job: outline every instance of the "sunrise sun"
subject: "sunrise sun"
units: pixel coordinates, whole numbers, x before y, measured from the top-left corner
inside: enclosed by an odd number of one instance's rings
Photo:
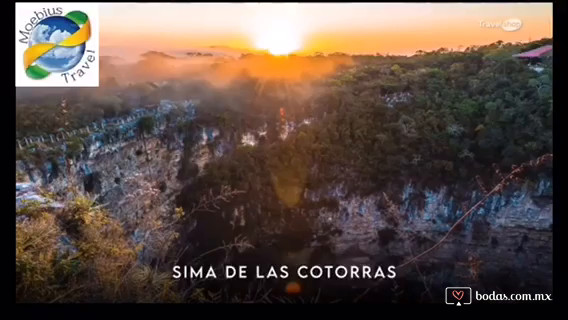
[[[255,45],[258,49],[267,50],[274,55],[288,55],[300,49],[302,44],[301,36],[296,27],[292,23],[288,23],[284,21],[274,21],[268,25],[259,26],[256,33],[255,41]]]

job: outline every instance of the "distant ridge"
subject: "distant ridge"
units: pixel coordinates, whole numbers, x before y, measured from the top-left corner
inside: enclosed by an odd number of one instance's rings
[[[152,51],[148,51],[140,55],[144,58],[157,58],[172,59],[176,59],[176,58],[163,52],[150,50]]]

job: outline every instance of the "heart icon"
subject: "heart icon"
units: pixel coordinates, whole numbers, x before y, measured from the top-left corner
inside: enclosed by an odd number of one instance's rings
[[[452,293],[453,297],[457,299],[457,300],[461,300],[462,299],[464,295],[464,291],[463,290],[457,291],[459,290],[453,290]]]

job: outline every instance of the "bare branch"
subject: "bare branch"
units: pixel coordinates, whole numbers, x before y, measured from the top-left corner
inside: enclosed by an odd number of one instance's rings
[[[438,242],[428,249],[400,265],[396,268],[402,268],[416,261],[439,247],[460,224],[469,216],[476,211],[494,194],[502,191],[505,186],[511,181],[517,178],[523,171],[529,167],[539,166],[553,159],[553,154],[546,154],[534,160],[524,163],[520,166],[513,165],[511,173],[510,173],[504,178],[490,191],[485,194],[485,196],[472,207],[459,219],[455,223],[448,231]]]

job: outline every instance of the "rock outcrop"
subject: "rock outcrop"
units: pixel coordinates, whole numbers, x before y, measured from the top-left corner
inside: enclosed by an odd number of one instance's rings
[[[536,187],[522,186],[511,187],[502,194],[491,196],[480,209],[470,215],[461,227],[455,229],[440,247],[419,260],[418,264],[429,276],[437,278],[437,284],[481,286],[485,284],[494,290],[496,286],[511,287],[550,291],[552,287],[552,226],[553,220],[552,191],[552,181],[544,178]],[[364,197],[353,196],[347,197],[338,189],[326,195],[340,200],[337,209],[320,208],[317,222],[319,230],[339,230],[338,234],[329,236],[325,243],[340,260],[346,261],[355,256],[368,259],[374,263],[382,265],[388,264],[399,265],[434,245],[447,233],[455,222],[471,207],[483,197],[479,192],[472,192],[470,201],[459,203],[449,195],[446,188],[435,191],[429,190],[414,190],[412,185],[407,185],[402,196],[402,204],[393,207],[388,205],[390,201],[385,194],[377,194]],[[421,205],[412,200],[411,194],[421,193],[424,201]],[[413,266],[399,272],[408,273],[415,272]],[[318,200],[321,196],[310,194],[311,200]]]

